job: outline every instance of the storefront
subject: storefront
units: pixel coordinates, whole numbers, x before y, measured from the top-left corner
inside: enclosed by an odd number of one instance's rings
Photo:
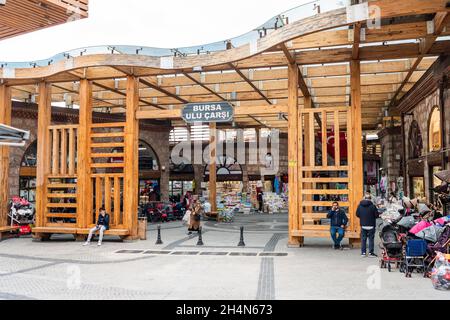
[[[160,201],[161,196],[160,177],[161,179],[160,164],[158,158],[152,147],[144,141],[140,140],[139,143],[139,186],[140,204],[144,204],[150,202]]]
[[[194,169],[192,165],[188,159],[183,159],[175,164],[172,160],[172,158],[169,159],[170,169],[169,194],[169,197],[173,199],[176,202],[180,201],[181,197],[187,193],[185,192],[194,192],[195,188],[195,174]]]
[[[437,59],[427,72],[411,91],[406,94],[399,105],[399,109],[403,112],[402,117],[404,125],[403,136],[405,149],[406,167],[406,172],[408,180],[409,196],[425,198],[428,202],[432,202],[436,199],[433,189],[443,183],[433,175],[437,172],[448,169],[448,155],[449,143],[448,134],[449,130],[448,125],[450,116],[448,113],[449,95],[448,67],[450,63],[450,57],[445,55]]]
[[[29,201],[30,203],[35,204],[36,198],[36,177],[37,145],[37,141],[34,141],[27,149],[24,154],[22,158],[21,163],[19,174],[19,196]]]

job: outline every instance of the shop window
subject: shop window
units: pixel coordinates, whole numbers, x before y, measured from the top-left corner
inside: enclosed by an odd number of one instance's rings
[[[438,107],[434,107],[431,113],[429,123],[429,130],[428,134],[429,140],[429,150],[430,152],[437,151],[441,149],[441,126],[440,111]]]
[[[242,169],[240,165],[234,158],[221,155],[223,156],[217,156],[217,160],[216,169],[217,175],[226,175],[241,176],[242,174]],[[209,165],[205,165],[205,175],[208,176],[209,174]]]
[[[36,189],[36,176],[37,154],[37,139],[27,148],[22,158],[21,163],[20,173],[19,180],[19,196],[27,200],[33,204],[35,203]]]
[[[430,176],[432,189],[430,191],[431,196],[431,200],[434,201],[436,196],[434,191],[432,190],[438,187],[442,184],[442,181],[434,175],[437,173],[443,170],[441,166],[432,166],[430,169]]]
[[[422,135],[419,126],[418,122],[415,119],[411,124],[411,126],[409,134],[409,155],[410,159],[412,159],[419,158],[422,154],[423,144]]]
[[[159,162],[157,157],[154,151],[151,147],[150,145],[149,145],[143,141],[139,141],[139,170],[159,171]]]
[[[412,180],[412,184],[413,198],[423,198],[425,197],[424,178],[425,177],[412,177],[411,182]]]
[[[37,140],[30,144],[30,145],[25,152],[21,162],[21,166],[24,167],[36,167],[37,159]]]

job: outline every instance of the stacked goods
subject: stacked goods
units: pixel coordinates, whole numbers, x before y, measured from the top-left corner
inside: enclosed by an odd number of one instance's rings
[[[286,207],[286,202],[285,198],[273,192],[265,192],[263,195],[263,202],[265,207],[269,213],[277,213],[279,212]]]

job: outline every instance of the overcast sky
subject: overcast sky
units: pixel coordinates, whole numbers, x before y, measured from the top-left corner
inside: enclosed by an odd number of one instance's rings
[[[0,41],[0,61],[28,61],[48,58],[56,54],[69,50],[87,46],[102,45],[132,45],[171,48],[204,44],[236,37],[253,29],[280,13],[302,4],[310,2],[312,0],[228,0],[224,1],[212,0],[159,0],[155,1],[143,0],[89,0],[89,18]]]

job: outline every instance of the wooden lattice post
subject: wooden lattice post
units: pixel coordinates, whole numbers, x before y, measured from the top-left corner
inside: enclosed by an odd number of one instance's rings
[[[126,114],[125,137],[125,163],[124,196],[124,225],[130,232],[129,239],[131,240],[138,239],[138,165],[138,161],[139,157],[138,150],[139,122],[136,118],[136,112],[139,107],[139,80],[133,76],[127,76],[126,103]]]
[[[0,228],[7,226],[9,191],[9,167],[10,153],[9,146],[1,146],[0,149]],[[11,92],[10,88],[5,85],[0,85],[0,124],[11,125]]]
[[[362,143],[362,131],[361,108],[361,80],[360,61],[356,60],[352,60],[350,63],[351,79],[351,122],[352,138],[350,142],[352,145],[352,154],[348,156],[349,162],[349,169],[352,170],[352,174],[349,189],[352,190],[349,210],[351,221],[351,230],[359,234],[360,231],[359,222],[356,216],[356,210],[359,203],[363,196],[363,166]],[[359,238],[350,238],[350,244],[353,246],[359,246]]]
[[[39,85],[38,116],[37,149],[37,160],[36,183],[36,227],[45,227],[45,215],[47,199],[47,177],[50,172],[50,138],[48,129],[51,123],[51,84],[42,81]],[[36,234],[37,239],[41,237]]]
[[[80,81],[80,88],[79,92],[80,98],[79,125],[78,133],[77,168],[77,191],[78,195],[77,202],[78,206],[77,211],[77,228],[87,228],[92,221],[93,212],[92,209],[92,185],[90,175],[91,170],[90,145],[90,127],[92,123],[92,83],[89,81],[84,79]]]
[[[294,236],[294,231],[298,231],[299,227],[299,219],[298,200],[299,191],[298,176],[298,128],[299,124],[298,111],[298,88],[299,74],[297,64],[293,63],[289,63],[288,66],[288,172],[289,180],[288,184],[289,192],[289,240],[288,238],[289,245],[301,245],[303,238],[298,236]]]

